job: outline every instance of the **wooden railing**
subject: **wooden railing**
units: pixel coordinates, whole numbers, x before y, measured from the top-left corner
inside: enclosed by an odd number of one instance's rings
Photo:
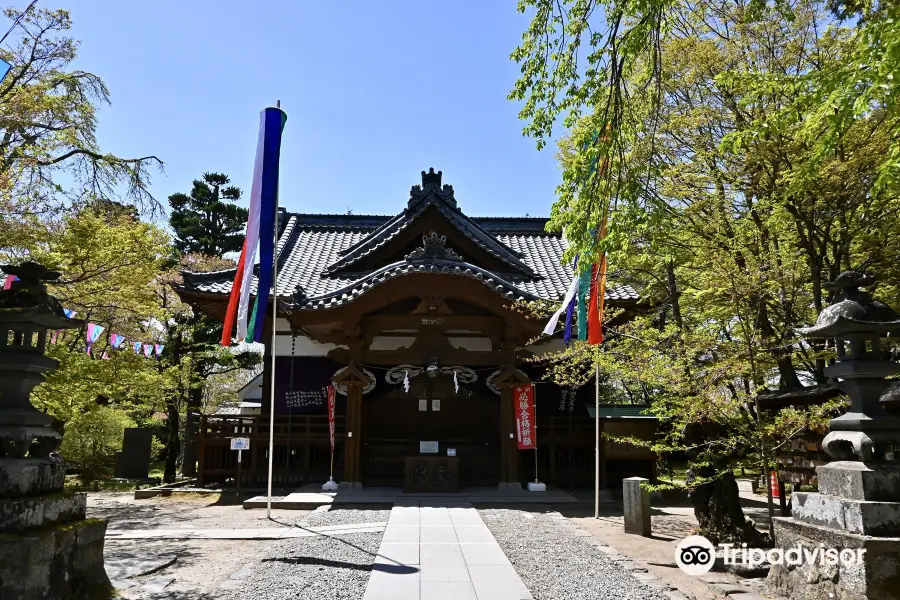
[[[267,479],[270,423],[267,415],[254,416],[202,417],[197,439],[199,453],[198,484],[234,482],[238,474],[237,452],[230,450],[230,439],[237,437],[250,438],[250,450],[242,453],[241,485],[247,487],[265,487]],[[330,466],[330,450],[328,420],[326,415],[276,415],[274,428],[273,483],[276,487],[295,487],[311,481],[327,480]],[[343,469],[343,442],[345,435],[345,418],[341,415],[335,415],[335,475],[337,480]]]

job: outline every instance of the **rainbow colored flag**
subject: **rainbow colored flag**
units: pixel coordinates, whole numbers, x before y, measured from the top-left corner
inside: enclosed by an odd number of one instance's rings
[[[280,150],[283,130],[286,120],[286,114],[278,108],[265,108],[260,115],[260,126],[250,201],[249,214],[244,245],[238,263],[226,314],[221,342],[224,347],[230,345],[235,320],[237,324],[237,338],[251,342],[261,340],[268,302],[269,292],[273,284],[274,272],[277,202]],[[258,244],[260,257],[256,302],[249,320],[251,287]]]

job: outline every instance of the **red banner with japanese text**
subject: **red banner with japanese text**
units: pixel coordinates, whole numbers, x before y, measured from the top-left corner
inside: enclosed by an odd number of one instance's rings
[[[331,452],[333,453],[335,449],[335,402],[336,398],[334,385],[329,385],[327,388],[327,404]]]
[[[513,386],[513,401],[515,408],[518,449],[536,449],[536,444],[534,389],[533,384]]]

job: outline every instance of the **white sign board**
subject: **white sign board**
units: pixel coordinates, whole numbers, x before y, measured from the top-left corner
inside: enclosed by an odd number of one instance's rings
[[[231,438],[230,442],[230,446],[231,450],[249,450],[250,441],[249,438]]]
[[[439,443],[436,441],[420,441],[420,454],[435,454],[439,452]]]

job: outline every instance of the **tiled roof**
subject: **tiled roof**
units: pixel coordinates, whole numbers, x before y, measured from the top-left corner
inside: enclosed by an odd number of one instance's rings
[[[509,299],[561,301],[573,276],[572,266],[560,264],[567,244],[559,235],[545,232],[547,218],[511,217],[469,218],[458,209],[451,185],[440,187],[440,173],[428,173],[423,173],[423,186],[413,186],[407,208],[397,216],[297,214],[281,212],[282,231],[279,240],[277,291],[279,297],[291,302],[299,288],[302,293],[296,307],[302,309],[331,308],[355,299],[385,281],[416,273],[443,273],[477,280]],[[430,206],[436,207],[449,223],[469,239],[508,267],[502,274],[468,262],[448,247],[444,253],[444,239],[432,238],[431,254],[412,253],[401,260],[365,272],[353,272],[348,268],[385,245],[401,231],[408,228]],[[185,274],[184,290],[229,295],[235,269],[213,273]],[[607,286],[606,299],[617,303],[638,301],[638,294],[630,286],[612,283]],[[257,278],[255,272],[250,291],[256,293]]]
[[[573,273],[571,266],[560,264],[566,245],[560,236],[546,233],[534,225],[546,223],[546,219],[502,219],[502,229],[489,219],[471,219],[496,236],[498,241],[520,254],[522,262],[535,272],[536,277],[499,275],[462,261],[433,261],[427,264],[401,261],[369,273],[330,277],[324,275],[325,268],[339,258],[341,251],[357,244],[370,233],[379,220],[386,221],[391,217],[287,214],[288,221],[279,243],[278,294],[280,298],[290,299],[299,285],[305,293],[304,308],[330,308],[357,297],[387,279],[418,272],[441,272],[468,277],[482,281],[507,297],[559,301],[565,294]],[[232,269],[213,273],[185,275],[186,288],[202,292],[229,294],[234,276]],[[607,287],[606,299],[614,302],[636,301],[639,295],[628,285],[612,284]],[[256,293],[257,280],[255,275],[250,290]]]

